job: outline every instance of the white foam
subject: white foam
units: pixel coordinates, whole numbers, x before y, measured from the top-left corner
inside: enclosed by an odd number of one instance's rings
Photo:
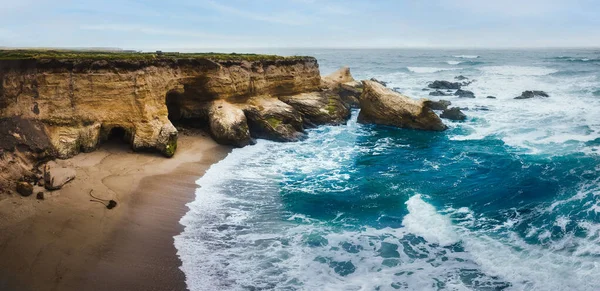
[[[503,65],[505,66],[488,66],[480,68],[484,73],[500,75],[515,76],[543,76],[558,72],[558,70],[550,68],[545,67],[523,66]]]
[[[446,62],[450,65],[457,65],[462,63],[462,61],[448,61]]]
[[[407,67],[408,70],[415,73],[424,73],[422,74],[429,73],[435,73],[445,71],[454,70],[457,68],[448,68],[428,67]]]
[[[477,55],[457,55],[453,57],[458,58],[471,59],[475,59],[481,57]]]
[[[406,203],[409,213],[403,219],[402,224],[406,227],[407,231],[418,235],[433,243],[437,243],[441,245],[450,245],[458,241],[457,237],[448,218],[437,213],[436,209],[431,205],[425,202],[420,194],[411,197]]]

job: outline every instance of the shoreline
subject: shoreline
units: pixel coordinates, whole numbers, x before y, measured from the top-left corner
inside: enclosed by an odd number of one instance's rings
[[[0,217],[7,217],[0,225],[0,269],[7,271],[0,274],[0,290],[22,291],[35,290],[186,290],[185,276],[179,268],[181,264],[173,243],[173,236],[179,234],[184,228],[178,222],[188,210],[185,204],[194,200],[197,179],[213,164],[224,158],[232,148],[216,144],[206,133],[186,130],[180,135],[178,152],[171,160],[155,154],[133,153],[127,145],[119,143],[108,143],[95,151],[57,162],[77,169],[77,178],[62,189],[52,192],[45,191],[45,200],[41,201],[31,197],[14,196],[0,201]],[[115,199],[119,205],[110,211],[98,203],[90,202],[89,192],[92,188],[98,198]]]

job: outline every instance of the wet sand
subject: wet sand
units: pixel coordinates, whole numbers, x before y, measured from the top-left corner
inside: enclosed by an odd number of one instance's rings
[[[0,201],[0,290],[18,291],[47,290],[186,290],[185,277],[179,268],[181,264],[173,244],[173,236],[181,233],[182,227],[178,222],[187,210],[185,204],[193,200],[197,186],[195,182],[211,165],[225,157],[231,148],[218,145],[209,137],[196,133],[188,135],[180,135],[177,154],[172,158],[167,159],[155,154],[134,153],[121,143],[108,144],[91,153],[83,154],[59,163],[76,168],[77,178],[62,189],[45,193],[45,201],[35,200],[35,195],[28,197],[13,197]],[[116,208],[109,210],[100,203],[90,202],[89,192],[93,189],[95,196],[106,199],[114,199],[119,203]]]

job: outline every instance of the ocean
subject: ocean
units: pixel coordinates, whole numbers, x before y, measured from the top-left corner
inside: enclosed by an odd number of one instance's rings
[[[186,229],[175,240],[190,290],[590,290],[600,290],[600,50],[569,49],[559,50],[281,50],[273,52],[288,55],[311,55],[317,57],[323,76],[347,64],[357,80],[375,77],[412,98],[445,99],[462,108],[468,119],[463,122],[444,121],[450,128],[444,132],[430,132],[357,124],[355,111],[346,126],[321,126],[308,131],[308,138],[300,142],[282,143],[261,140],[255,145],[235,150],[198,180],[196,198],[181,221]],[[430,97],[423,89],[433,80],[453,80],[458,74],[477,80],[464,89],[473,91],[478,98]],[[512,99],[526,90],[544,90],[550,98]]]

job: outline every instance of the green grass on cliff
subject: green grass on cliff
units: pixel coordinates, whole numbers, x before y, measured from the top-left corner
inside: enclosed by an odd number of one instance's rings
[[[170,59],[204,59],[221,60],[225,61],[230,60],[246,60],[250,61],[267,60],[278,60],[300,58],[298,57],[287,57],[272,55],[250,54],[239,54],[233,53],[229,54],[221,53],[184,53],[170,52],[156,53],[128,51],[96,51],[74,50],[49,50],[9,49],[7,50],[0,50],[0,60],[14,60],[37,59],[80,59],[103,60],[147,60]]]

